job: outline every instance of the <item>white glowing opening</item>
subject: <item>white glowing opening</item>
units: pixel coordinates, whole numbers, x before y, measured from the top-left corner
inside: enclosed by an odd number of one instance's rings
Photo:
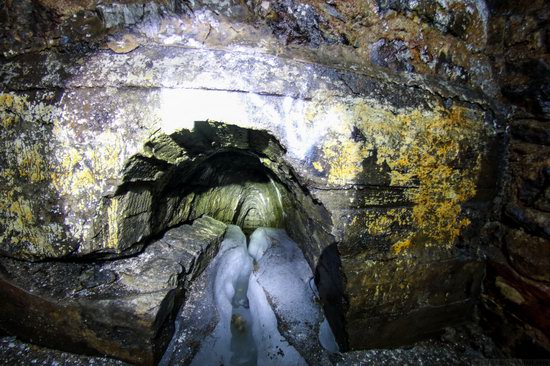
[[[219,92],[215,92],[203,90],[181,89],[165,89],[161,89],[160,101],[162,122],[161,127],[162,131],[168,134],[181,129],[193,129],[195,121],[201,121],[212,120],[234,124],[241,124],[248,121],[248,115],[242,101],[236,93]]]
[[[260,128],[265,127],[270,130],[281,128],[282,142],[286,147],[289,153],[300,159],[304,159],[311,151],[325,136],[330,131],[343,124],[343,113],[330,106],[320,106],[316,103],[289,97],[282,97],[264,96],[257,94],[210,90],[178,89],[165,88],[161,90],[160,99],[161,130],[165,133],[169,134],[182,129],[192,130],[196,121],[214,121],[232,124],[247,128]],[[312,109],[316,111],[314,118],[307,119],[305,115],[312,115]]]

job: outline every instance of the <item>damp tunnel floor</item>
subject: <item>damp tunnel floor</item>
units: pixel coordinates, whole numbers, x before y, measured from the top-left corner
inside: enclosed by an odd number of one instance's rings
[[[64,304],[55,305],[64,310],[62,314],[41,312],[29,323],[47,329],[39,322],[46,316],[56,316],[47,321],[55,326],[55,319],[63,319],[62,329],[71,336],[82,329],[78,318],[72,318],[75,308],[88,319],[92,316],[103,318],[105,330],[127,330],[126,335],[150,336],[145,332],[156,325],[144,321],[157,319],[169,310],[171,295],[176,288],[184,289],[185,302],[176,313],[175,321],[171,316],[163,329],[175,324],[175,332],[165,340],[169,345],[160,361],[160,365],[189,365],[208,341],[222,318],[219,313],[214,289],[218,270],[230,251],[217,249],[228,229],[225,224],[207,217],[194,220],[192,225],[185,224],[169,230],[163,237],[147,246],[143,253],[122,260],[101,262],[101,266],[90,263],[47,262],[30,264],[4,259],[0,264],[13,275],[11,283],[24,290],[18,298],[24,307],[43,310],[45,297],[52,296],[52,283],[63,283],[63,288],[54,287]],[[293,351],[283,354],[278,350],[283,345],[297,353],[309,364],[324,365],[391,364],[415,363],[461,365],[467,360],[474,361],[488,357],[501,359],[502,355],[478,325],[474,324],[448,328],[442,336],[397,349],[378,349],[329,354],[319,343],[330,349],[324,334],[326,324],[317,301],[311,270],[300,251],[282,229],[262,229],[250,236],[247,251],[241,238],[241,245],[224,245],[239,254],[241,266],[225,266],[236,270],[237,292],[240,288],[247,293],[249,316],[241,312],[242,319],[234,319],[233,330],[244,329],[255,337],[245,334],[239,339],[241,359],[250,364],[273,364],[292,355]],[[39,365],[56,364],[118,366],[125,365],[158,364],[143,358],[125,362],[109,358],[83,355],[77,348],[72,353],[57,351],[61,347],[56,344],[33,345],[33,339],[2,336],[0,340],[0,365],[34,364]],[[114,347],[118,341],[122,350],[131,349],[136,356],[146,346],[140,343],[135,346],[126,338],[112,338],[108,346]],[[231,304],[226,297],[225,325],[230,324],[236,308],[245,308],[244,296],[237,299]],[[231,324],[226,334],[226,357],[231,365]],[[23,307],[4,314],[27,316]],[[68,343],[58,328],[52,328],[58,339]],[[101,305],[84,309],[81,304],[91,301]],[[183,268],[183,275],[178,285],[172,281]],[[271,341],[276,331],[281,335],[278,345]],[[213,353],[207,355],[223,359],[224,353]],[[261,319],[255,322],[266,328],[258,330],[254,325],[254,319]],[[150,307],[154,299],[158,299],[157,306]],[[241,320],[252,324],[246,328]],[[144,315],[134,312],[135,308],[142,311]],[[245,276],[239,276],[243,267]],[[130,321],[138,316],[140,321]],[[23,269],[17,273],[14,268]],[[95,301],[100,296],[101,302]]]
[[[329,353],[321,344],[332,350],[337,346],[326,323],[318,300],[312,272],[296,243],[290,239],[283,229],[265,228],[256,229],[248,240],[238,226],[230,225],[218,252],[206,269],[190,288],[189,297],[176,318],[176,331],[159,365],[187,364],[196,365],[290,365],[327,364]]]

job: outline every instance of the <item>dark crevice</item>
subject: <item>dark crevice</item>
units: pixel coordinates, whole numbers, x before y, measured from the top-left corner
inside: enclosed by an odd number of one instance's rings
[[[341,261],[337,243],[334,243],[325,248],[321,256],[315,272],[315,281],[319,292],[325,315],[331,327],[341,351],[345,351],[349,350],[349,344],[347,336],[345,315],[348,309],[348,302],[345,296],[345,286],[346,280],[341,267]]]

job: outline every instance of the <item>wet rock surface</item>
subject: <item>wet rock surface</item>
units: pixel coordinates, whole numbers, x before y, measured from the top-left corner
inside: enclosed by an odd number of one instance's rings
[[[149,244],[143,252],[132,257],[111,262],[73,263],[60,262],[24,263],[2,258],[1,290],[3,298],[11,300],[1,302],[0,328],[9,334],[15,334],[31,342],[69,351],[92,354],[105,354],[137,364],[153,364],[161,355],[173,332],[173,319],[183,299],[185,286],[200,273],[215,254],[226,227],[224,223],[205,217],[195,221],[193,225],[183,225],[169,231],[161,238]]]
[[[188,296],[184,304],[179,311],[175,321],[175,328],[174,335],[167,348],[159,364],[162,365],[187,365],[191,363],[196,353],[204,340],[215,328],[219,320],[214,299],[212,292],[212,280],[215,275],[215,268],[216,259],[214,259],[199,276],[194,280],[187,290]]]
[[[343,263],[349,271],[353,270],[357,275],[370,280],[373,286],[368,289],[358,283],[348,284],[347,291],[351,301],[359,304],[348,310],[347,319],[356,319],[354,325],[347,328],[350,349],[377,348],[410,343],[439,332],[448,322],[453,323],[469,317],[474,312],[475,300],[479,295],[483,266],[481,261],[475,261],[467,256],[455,256],[445,260],[431,261],[420,258],[415,260],[403,259],[408,265],[397,262],[382,263],[374,261],[366,263],[349,259]],[[364,318],[354,312],[361,312],[370,306],[377,306],[377,315]],[[408,288],[408,295],[403,299],[403,293],[391,291],[394,281],[404,288]],[[422,322],[423,328],[414,332],[403,332],[403,329],[410,329],[417,322]],[[455,291],[449,293],[444,290],[450,282],[456,283]],[[423,286],[423,289],[415,289],[415,286]]]
[[[46,348],[22,342],[14,337],[0,337],[0,365],[24,366],[29,365],[45,366],[62,365],[93,366],[128,366],[131,364],[118,360],[101,357],[86,356],[77,354],[73,354]]]
[[[291,207],[282,226],[299,242],[311,267],[316,269],[325,309],[343,345],[367,323],[372,339],[353,337],[355,348],[409,342],[466,316],[478,295],[484,255],[489,259],[483,297],[490,323],[504,326],[494,334],[513,334],[504,344],[527,355],[549,350],[547,317],[548,181],[548,151],[548,2],[482,1],[248,1],[135,1],[131,2],[23,0],[0,3],[0,125],[0,252],[18,259],[122,257],[140,252],[144,241],[190,218],[191,198],[166,182],[180,181],[214,154],[235,150],[256,155],[285,189],[284,207]],[[86,270],[60,270],[86,291],[107,288],[118,282],[115,272]],[[509,165],[505,194],[496,197],[498,175]],[[508,124],[512,138],[508,154],[501,144]],[[196,128],[197,121],[220,121],[216,124]],[[20,265],[39,274],[44,266]],[[395,331],[406,326],[410,333]]]

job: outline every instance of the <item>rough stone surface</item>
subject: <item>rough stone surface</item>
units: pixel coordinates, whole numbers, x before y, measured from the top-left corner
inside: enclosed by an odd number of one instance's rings
[[[2,257],[0,289],[3,299],[10,299],[0,303],[0,329],[9,334],[15,334],[31,342],[78,353],[104,354],[137,364],[150,365],[160,358],[173,332],[173,319],[183,299],[183,290],[191,280],[200,274],[215,253],[225,230],[225,224],[206,217],[195,221],[193,225],[183,225],[166,232],[163,237],[149,244],[143,252],[133,257],[110,262],[71,263],[59,262],[24,263]]]
[[[29,1],[3,4],[0,15],[5,22],[1,46],[4,55],[9,56],[32,50],[55,46],[83,49],[98,47],[118,29],[134,26],[136,34],[158,42],[173,43],[215,43],[221,40],[242,44],[254,42],[261,36],[267,45],[281,49],[285,47],[340,48],[360,59],[377,58],[380,42],[399,47],[389,46],[387,56],[392,59],[406,53],[407,70],[457,81],[480,87],[492,95],[498,90],[492,78],[491,59],[487,54],[492,49],[488,39],[490,33],[489,8],[485,1],[383,1],[377,0],[337,2],[284,0],[272,2],[255,0],[244,2],[232,0],[222,2],[209,0],[189,1],[136,1],[119,4],[112,1],[93,1],[59,2],[42,0],[33,4]],[[386,62],[381,66],[400,69],[400,63]]]
[[[348,273],[354,271],[358,277],[363,278],[363,282],[349,283],[347,289],[348,301],[356,305],[348,310],[346,319],[355,319],[356,324],[347,327],[350,348],[354,349],[386,347],[409,343],[438,332],[448,323],[459,322],[473,312],[476,297],[479,295],[482,269],[482,263],[472,261],[467,256],[459,256],[427,262],[405,258],[388,263],[372,261],[343,260],[344,271]],[[376,308],[376,316],[372,313],[368,318],[354,312],[362,312],[371,306]],[[403,332],[403,329],[410,329],[417,321],[425,325],[415,332]],[[396,282],[403,291],[399,293],[391,290]],[[446,290],[451,282],[455,287],[453,292]]]
[[[511,1],[488,1],[492,17],[489,32],[490,49],[495,55],[494,71],[504,98],[511,104],[513,112],[509,119],[510,137],[506,159],[506,180],[503,191],[501,210],[501,224],[493,225],[488,229],[492,244],[487,252],[488,261],[483,298],[485,324],[506,352],[525,358],[548,358],[550,354],[550,328],[547,308],[550,300],[548,269],[548,259],[550,255],[550,187],[549,132],[550,104],[548,61],[549,48],[548,43],[550,8],[548,2],[538,1],[522,4]]]
[[[179,311],[175,323],[175,330],[174,335],[163,356],[159,364],[160,366],[173,365],[188,365],[192,362],[193,358],[199,349],[202,343],[215,328],[219,320],[219,316],[215,309],[216,307],[211,287],[215,275],[216,263],[215,258],[207,267],[192,283],[188,290],[188,296],[184,304]]]
[[[355,351],[336,355],[334,365],[364,365],[368,364],[385,365],[414,365],[421,364],[434,365],[438,364],[455,365],[489,364],[503,362],[512,365],[524,365],[523,360],[506,359],[491,339],[479,326],[468,324],[453,328],[446,328],[444,333],[440,337],[412,344],[411,347],[391,349],[377,349],[365,351]]]
[[[538,320],[539,302],[546,303],[546,261],[532,257],[545,255],[549,238],[548,155],[548,3],[543,0],[522,4],[512,1],[296,1],[104,1],[85,0],[73,1],[6,1],[0,5],[0,95],[0,252],[17,259],[117,257],[141,251],[147,239],[193,217],[195,192],[190,192],[193,173],[207,169],[209,157],[230,153],[253,155],[281,195],[283,226],[300,245],[315,274],[325,309],[343,348],[407,343],[464,317],[477,298],[484,254],[490,264],[483,298],[490,315],[519,320],[519,333],[536,334],[538,347],[547,347],[547,324]],[[509,183],[502,197],[497,196],[497,177],[509,163]],[[207,194],[203,208],[211,215],[217,213],[215,194]],[[378,338],[352,336],[365,328]],[[507,152],[501,145],[510,135],[512,139]],[[220,213],[225,221],[236,219]],[[395,331],[405,326],[410,332]]]
[[[63,365],[86,366],[127,366],[131,365],[122,361],[101,357],[94,357],[68,353],[50,349],[22,342],[14,337],[0,337],[0,365],[11,366],[20,366],[33,365],[42,366]]]

